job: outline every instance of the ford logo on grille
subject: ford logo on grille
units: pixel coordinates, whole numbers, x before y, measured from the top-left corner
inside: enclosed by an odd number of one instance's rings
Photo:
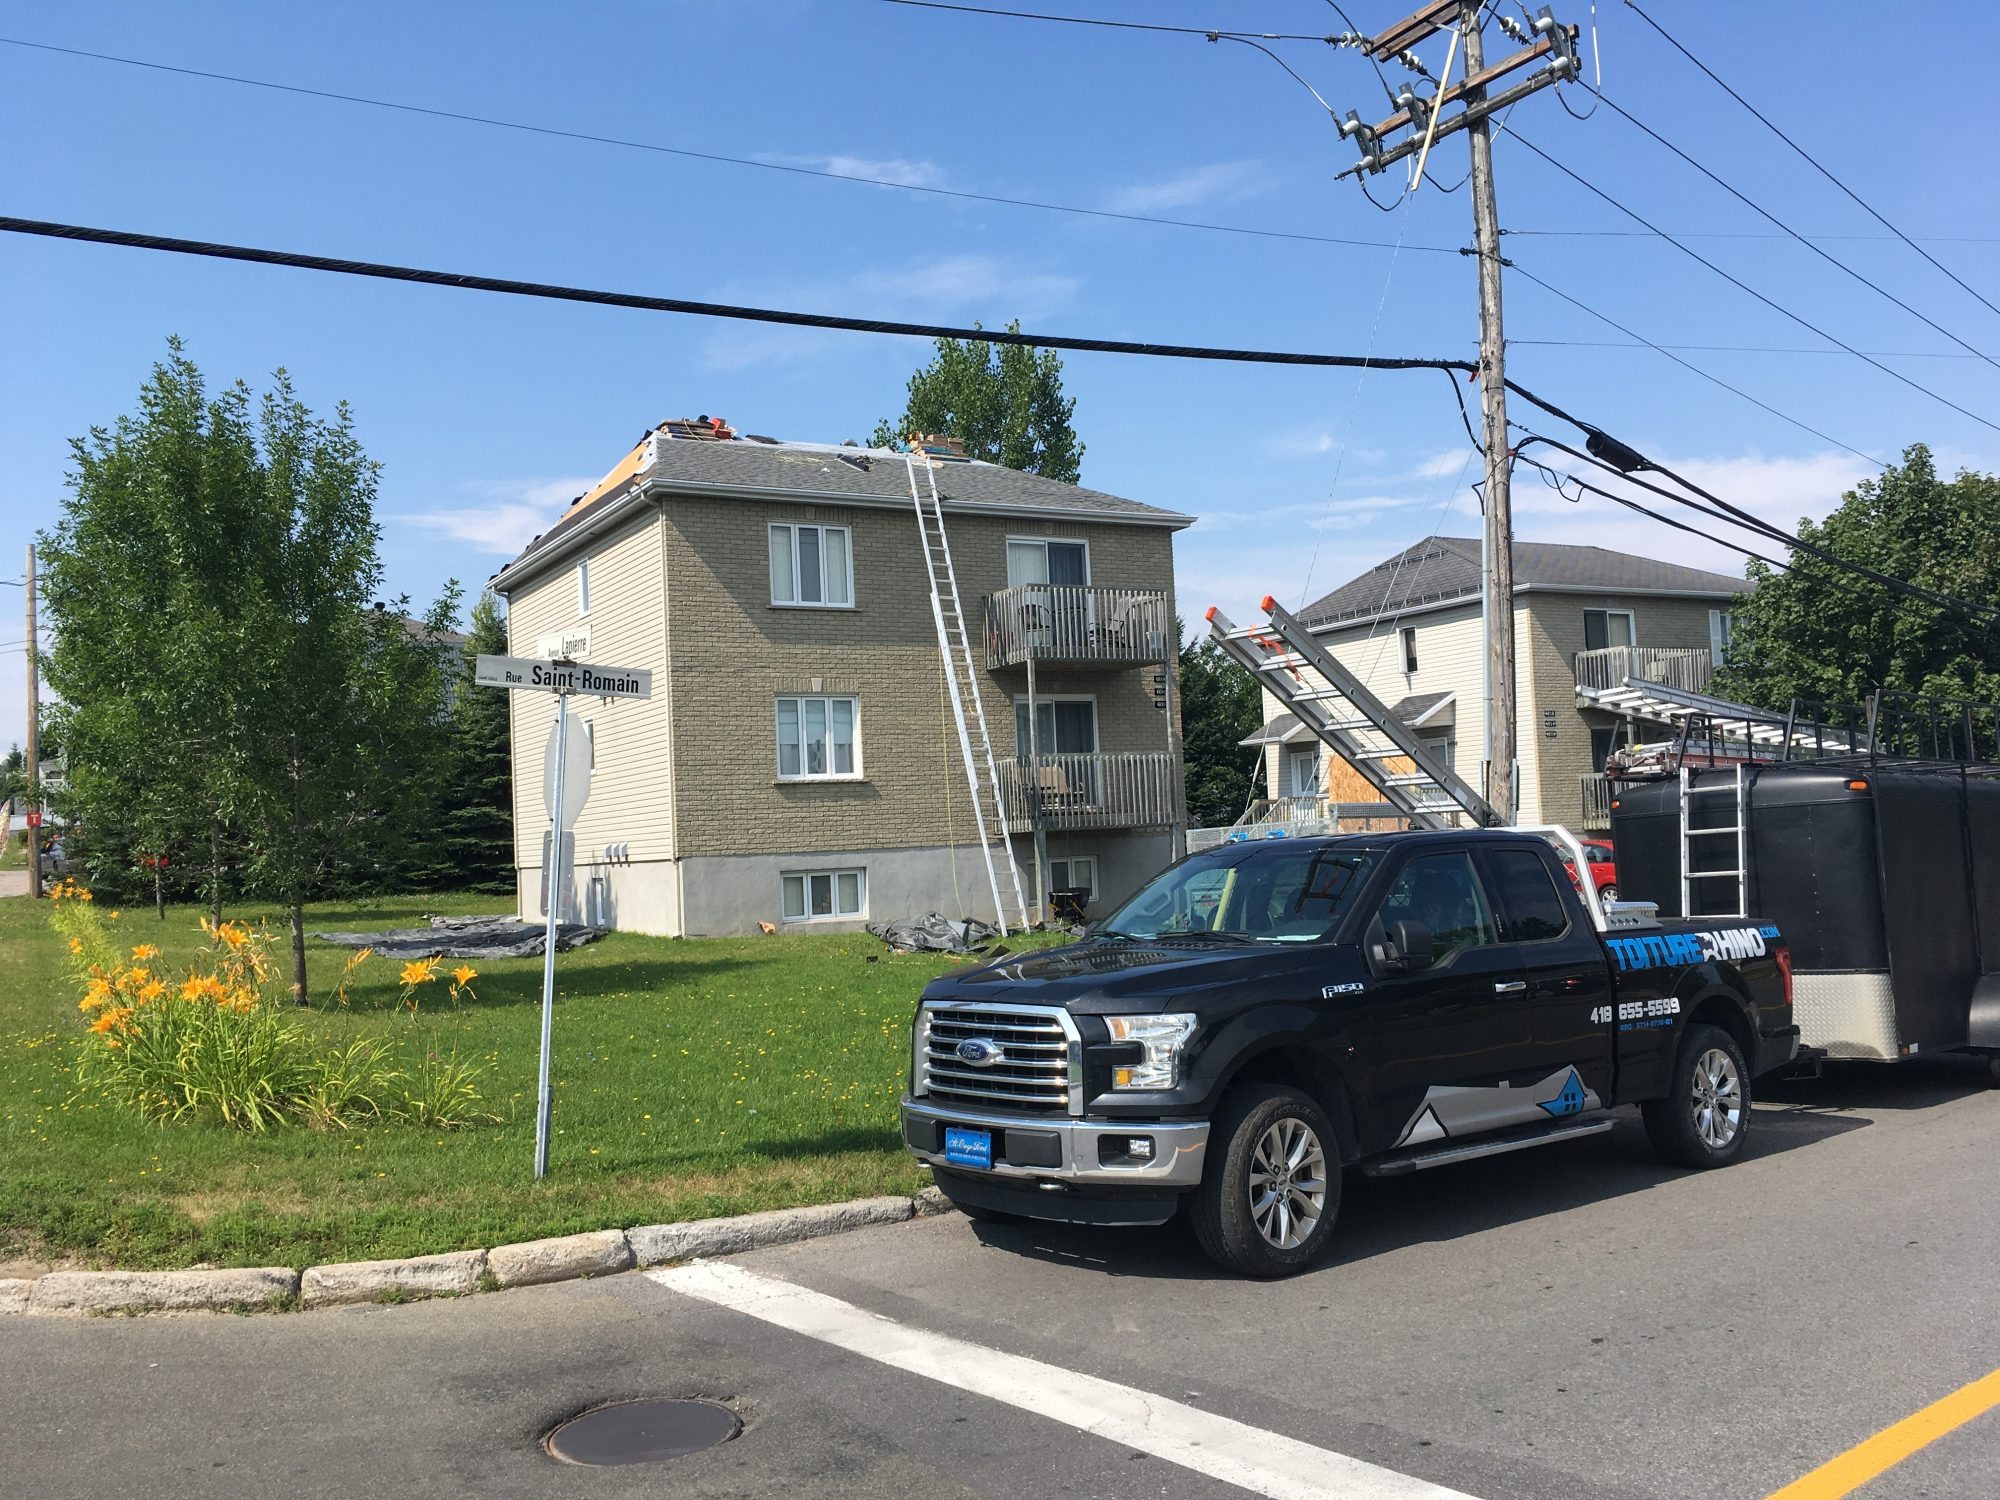
[[[969,1038],[959,1042],[955,1049],[955,1056],[961,1061],[973,1067],[990,1067],[1003,1060],[1005,1051],[999,1043],[985,1038]]]

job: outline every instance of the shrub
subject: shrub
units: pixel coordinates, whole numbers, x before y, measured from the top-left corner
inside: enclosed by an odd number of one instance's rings
[[[268,933],[234,922],[201,925],[213,941],[206,957],[175,978],[159,966],[159,949],[146,943],[125,950],[113,937],[116,913],[101,913],[87,888],[65,881],[52,889],[51,922],[66,941],[89,1032],[78,1075],[119,1104],[162,1122],[207,1122],[260,1132],[282,1124],[341,1129],[357,1121],[391,1118],[432,1129],[495,1119],[479,1111],[478,1068],[426,1052],[414,1076],[397,1067],[393,1042],[363,1038],[338,1045],[320,1036],[296,1016],[272,983]]]

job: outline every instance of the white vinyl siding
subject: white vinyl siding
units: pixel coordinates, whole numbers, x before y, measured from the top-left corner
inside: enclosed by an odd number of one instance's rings
[[[849,528],[788,523],[769,526],[771,598],[774,605],[845,608],[853,605],[851,535]]]
[[[842,920],[860,917],[865,911],[865,871],[858,869],[785,873],[782,877],[782,916],[786,922],[807,922],[819,920]]]
[[[860,777],[859,699],[848,697],[781,697],[776,699],[777,771],[779,780],[852,779]]]

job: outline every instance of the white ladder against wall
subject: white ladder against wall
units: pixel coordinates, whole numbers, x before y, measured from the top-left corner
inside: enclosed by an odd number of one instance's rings
[[[1388,707],[1318,642],[1303,623],[1268,596],[1262,602],[1269,624],[1238,628],[1215,607],[1206,612],[1212,635],[1224,652],[1248,670],[1302,725],[1343,758],[1416,828],[1439,828],[1468,817],[1476,827],[1498,824],[1498,814],[1447,765],[1442,765]],[[1408,760],[1410,770],[1392,769],[1397,760]]]
[[[1700,913],[1705,916],[1747,916],[1747,781],[1745,764],[1737,762],[1732,779],[1720,785],[1694,786],[1690,769],[1684,763],[1679,772],[1679,804],[1681,847],[1682,916],[1695,916],[1693,900],[1694,882],[1709,880],[1733,880],[1734,902],[1728,911]],[[1695,870],[1694,840],[1701,838],[1728,838],[1734,840],[1733,868],[1712,870]],[[1694,827],[1694,798],[1701,796],[1726,796],[1732,799],[1734,820],[1715,827]]]
[[[1012,899],[1012,925],[1025,930],[1033,926],[1023,885],[1013,854],[1004,796],[997,772],[979,686],[979,672],[966,626],[935,475],[928,457],[905,455],[910,491],[925,556],[931,607],[984,862],[1002,935],[1010,928],[1009,906],[1003,896],[1002,871]],[[918,483],[920,461],[925,484]]]

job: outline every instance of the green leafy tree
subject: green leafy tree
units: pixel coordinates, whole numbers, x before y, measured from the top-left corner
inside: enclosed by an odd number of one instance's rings
[[[946,434],[961,440],[970,456],[1070,483],[1078,482],[1084,449],[1073,428],[1075,399],[1063,395],[1060,357],[1053,351],[975,339],[962,341],[940,337],[932,361],[911,376],[903,416],[878,423],[871,440],[875,447],[890,447],[899,438],[917,434]],[[1008,332],[1019,332],[1018,319],[1008,325]]]
[[[495,596],[489,590],[474,605],[463,650],[462,676],[453,709],[454,727],[453,758],[438,821],[438,848],[452,886],[492,894],[511,893],[514,889],[511,744],[508,693],[472,686],[475,656],[507,654],[506,620]]]
[[[1179,680],[1186,795],[1189,819],[1196,827],[1230,824],[1240,815],[1250,797],[1255,755],[1240,744],[1262,724],[1262,697],[1256,679],[1222,653],[1212,639],[1186,640],[1179,655]]]
[[[71,781],[63,809],[93,875],[130,873],[149,857],[205,847],[212,911],[218,918],[227,873],[287,907],[296,998],[306,1001],[303,906],[318,891],[390,868],[428,829],[449,751],[447,631],[458,610],[455,584],[420,620],[374,604],[382,582],[373,505],[379,468],[363,453],[344,404],[330,423],[306,410],[282,371],[260,403],[240,381],[214,398],[177,341],[142,391],[139,412],[76,443],[72,493],[56,531],[42,539],[55,644],[47,659]]]
[[[1993,620],[1904,595],[1806,553],[1794,552],[1786,573],[1752,561],[1747,572],[1754,589],[1736,606],[1726,668],[1717,677],[1716,691],[1774,709],[1785,709],[1793,699],[1840,705],[1860,705],[1879,687],[1930,696],[2000,701],[2000,627]],[[1950,481],[1939,478],[1929,450],[1920,444],[1907,449],[1900,464],[1854,487],[1823,523],[1800,522],[1797,535],[1836,555],[1951,598],[1989,606],[2000,600],[2000,478],[1964,470]]]

